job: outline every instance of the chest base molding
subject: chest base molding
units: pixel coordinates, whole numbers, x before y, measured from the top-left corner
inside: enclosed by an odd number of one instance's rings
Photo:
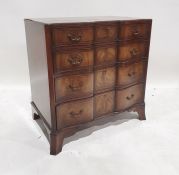
[[[101,120],[103,123],[104,124],[109,122],[109,118],[113,117],[119,114],[127,111],[128,112],[137,112],[139,120],[146,120],[145,111],[145,105],[144,101],[143,103],[136,104],[126,109],[119,112],[113,112],[94,119],[92,121],[82,124],[77,125],[54,131],[50,128],[47,122],[36,106],[34,102],[31,102],[32,108],[34,109],[33,118],[33,119],[37,121],[37,123],[39,126],[43,131],[50,144],[50,154],[52,155],[56,155],[63,150],[62,149],[62,148],[64,144],[64,139],[71,136],[77,132],[81,130],[86,129],[93,126],[98,126]],[[43,122],[43,126],[39,121],[40,120]],[[106,118],[106,122],[105,120]]]

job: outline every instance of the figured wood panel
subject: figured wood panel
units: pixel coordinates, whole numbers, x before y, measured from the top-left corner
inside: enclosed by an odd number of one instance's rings
[[[79,100],[66,103],[60,104],[62,105],[57,106],[56,110],[57,114],[57,128],[59,129],[64,127],[71,126],[87,122],[93,120],[93,98],[89,98],[84,100]]]
[[[143,23],[134,23],[122,24],[121,22],[119,34],[119,39],[122,40],[128,40],[140,38],[147,39],[149,39],[150,35],[151,25],[151,21],[147,21]]]
[[[53,38],[54,42],[56,45],[75,44],[87,43],[91,43],[93,40],[93,28],[89,26],[90,27],[81,28],[83,27],[70,27],[58,28],[54,28],[53,31]]]
[[[140,62],[134,63],[134,64],[119,66],[118,69],[118,78],[117,85],[119,86],[123,86],[134,83],[135,82],[137,82],[144,79],[146,70],[147,69],[147,65],[146,62],[142,61]]]
[[[114,88],[115,84],[115,76],[116,68],[114,67],[109,67],[111,68],[107,68],[98,70],[95,71],[95,91],[98,91],[108,89]]]
[[[144,84],[137,84],[139,85],[135,85],[131,87],[127,88],[123,90],[117,90],[116,101],[116,103],[117,111],[121,111],[126,109],[130,107],[135,104],[140,103],[144,101]]]
[[[93,93],[93,75],[91,72],[90,74],[72,75],[65,76],[57,78],[56,77],[55,83],[56,99],[57,101],[60,100],[70,99],[82,97],[86,96]]]
[[[60,72],[68,70],[73,70],[85,67],[93,66],[93,59],[94,61],[93,54],[94,56],[93,50],[86,50],[84,51],[77,50],[73,51],[62,51],[56,52],[55,59],[55,68],[56,72]]]
[[[119,52],[118,57],[119,61],[124,61],[140,58],[146,58],[147,56],[149,44],[147,42],[143,41],[136,41],[132,42],[129,42],[121,43],[119,47]]]
[[[98,41],[115,41],[117,38],[118,33],[117,29],[117,25],[96,25],[95,34],[95,40]]]
[[[106,114],[111,113],[114,111],[114,101],[115,93],[114,91],[110,91],[110,92],[103,93],[98,95],[95,95],[94,100],[95,118],[96,117],[98,117]]]
[[[105,64],[115,63],[117,55],[117,47],[115,46],[110,46],[106,47],[97,47],[95,50],[95,56],[96,54],[95,60],[95,64],[98,65],[104,65],[102,64],[106,65]]]

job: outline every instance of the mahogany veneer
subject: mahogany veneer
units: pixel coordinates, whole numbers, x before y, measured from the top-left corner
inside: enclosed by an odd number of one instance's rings
[[[138,112],[140,121],[145,119],[145,105],[144,101],[146,81],[151,29],[152,19],[138,19],[115,17],[95,17],[93,18],[70,18],[48,19],[26,19],[25,22],[29,67],[31,84],[32,98],[33,115],[35,119],[41,118],[46,126],[50,143],[50,153],[54,155],[58,154],[62,150],[63,138],[71,135],[78,130],[86,126],[93,121],[103,116],[107,117],[112,114],[132,110]]]

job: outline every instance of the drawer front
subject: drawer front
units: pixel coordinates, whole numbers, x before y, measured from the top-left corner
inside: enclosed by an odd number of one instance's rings
[[[93,50],[87,50],[85,51],[71,51],[67,52],[60,51],[56,53],[55,60],[55,68],[56,72],[59,72],[68,70],[72,70],[79,69],[79,68],[93,66]]]
[[[111,92],[108,92],[101,94],[95,96],[94,99],[94,104],[95,116],[97,117],[107,114],[112,113],[114,110],[114,100],[115,92],[113,91],[109,91]]]
[[[116,70],[115,67],[112,67],[103,69],[99,70],[96,70],[95,73],[95,91],[105,90],[106,89],[110,89],[114,87],[115,85],[115,74]]]
[[[119,52],[118,57],[119,61],[124,61],[124,62],[128,60],[142,58],[146,58],[148,53],[148,43],[146,42],[130,42],[128,43],[121,43],[121,45],[119,47]]]
[[[85,74],[81,75],[71,75],[58,78],[56,78],[55,83],[56,99],[57,101],[60,100],[70,99],[82,97],[93,93],[93,74]]]
[[[128,65],[120,66],[118,69],[118,80],[117,85],[119,86],[123,86],[139,81],[144,79],[147,66],[147,63],[143,61],[140,62]]]
[[[79,28],[72,28],[66,27],[68,28],[61,28],[63,29],[57,28],[53,29],[53,37],[54,43],[58,45],[73,44],[74,44],[91,43],[93,40],[93,27]]]
[[[117,25],[100,25],[98,26],[97,24],[95,32],[95,40],[98,41],[115,41],[117,38],[118,33],[117,29]]]
[[[107,64],[106,65],[111,63],[115,63],[117,55],[117,50],[116,46],[111,46],[107,47],[100,47],[96,48],[95,53],[95,60],[96,58],[95,63],[97,65],[103,65]]]
[[[76,125],[87,122],[93,120],[93,98],[89,98],[91,99],[80,100],[66,103],[64,103],[56,107],[57,123],[57,127],[58,129],[70,126]]]
[[[143,84],[139,84],[125,89],[123,90],[118,90],[117,93],[116,98],[117,98],[116,100],[117,104],[116,102],[117,111],[121,111],[126,109],[130,107],[135,104],[140,103],[144,101],[144,86]]]
[[[145,39],[149,39],[150,35],[151,28],[151,24],[146,22],[147,23],[143,23],[129,24],[122,24],[120,27],[119,39],[122,40],[126,40],[137,39],[141,38]]]

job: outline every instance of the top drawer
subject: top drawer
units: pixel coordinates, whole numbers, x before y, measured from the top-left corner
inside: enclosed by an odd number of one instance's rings
[[[93,28],[92,26],[76,27],[70,27],[66,26],[68,27],[59,28],[61,27],[53,28],[52,34],[53,32],[53,41],[55,45],[72,45],[87,43],[91,44],[93,40]]]
[[[138,23],[136,22],[137,23],[132,22],[126,23],[121,23],[119,34],[119,39],[122,40],[140,39],[139,38],[145,39],[149,39],[150,35],[151,27],[151,22],[149,21],[147,22]]]
[[[102,24],[98,23],[100,24],[96,24],[95,29],[95,41],[98,42],[106,42],[110,41],[113,42],[117,40],[118,30],[117,32],[118,28],[117,30],[117,24],[112,23],[106,24]]]

